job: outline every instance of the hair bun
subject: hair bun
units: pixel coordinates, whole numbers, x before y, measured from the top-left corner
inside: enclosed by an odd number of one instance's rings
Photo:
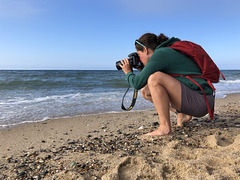
[[[169,38],[162,33],[157,37],[157,41],[159,45],[160,44],[163,42],[168,40]]]

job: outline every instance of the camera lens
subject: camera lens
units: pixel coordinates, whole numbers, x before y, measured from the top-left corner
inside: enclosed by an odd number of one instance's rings
[[[116,64],[116,68],[119,70],[123,69],[119,66],[122,65],[121,61],[117,61]]]

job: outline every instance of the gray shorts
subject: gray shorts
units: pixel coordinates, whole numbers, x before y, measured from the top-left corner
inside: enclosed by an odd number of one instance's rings
[[[193,116],[197,117],[201,117],[207,114],[208,112],[208,111],[204,97],[205,96],[191,89],[182,83],[181,84],[182,94],[181,111],[182,113]],[[207,99],[211,110],[214,105],[215,97],[212,95],[207,95]]]

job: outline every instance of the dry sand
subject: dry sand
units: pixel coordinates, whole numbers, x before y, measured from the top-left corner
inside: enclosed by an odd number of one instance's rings
[[[165,180],[172,179],[203,180],[240,179],[240,94],[232,94],[223,99],[217,99],[215,109],[215,118],[212,122],[208,117],[196,118],[185,124],[182,128],[176,127],[176,115],[171,113],[172,129],[172,134],[164,137],[150,137],[142,138],[142,134],[149,132],[158,127],[158,117],[155,110],[115,113],[109,113],[97,115],[57,119],[36,123],[32,123],[12,128],[0,130],[0,179],[77,179],[128,180],[136,180],[147,179]]]

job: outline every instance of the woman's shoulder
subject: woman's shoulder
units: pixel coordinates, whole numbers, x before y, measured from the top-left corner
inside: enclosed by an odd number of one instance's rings
[[[170,53],[175,52],[177,51],[169,47],[157,47],[154,52],[155,53]]]
[[[177,52],[171,48],[167,47],[159,47],[161,48],[157,48],[154,52],[152,56],[153,58],[157,58],[162,57],[162,58],[166,57],[170,55],[174,55],[172,54]]]

